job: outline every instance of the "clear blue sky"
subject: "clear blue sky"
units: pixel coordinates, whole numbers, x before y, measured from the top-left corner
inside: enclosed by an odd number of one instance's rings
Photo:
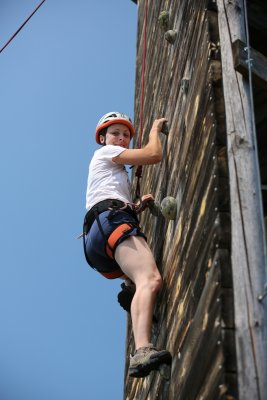
[[[0,238],[1,242],[0,313],[1,317],[0,340],[0,400],[120,400],[123,396],[123,386],[126,328],[126,315],[117,302],[117,294],[120,289],[120,280],[108,281],[89,268],[84,259],[81,241],[75,239],[81,232],[85,206],[85,194],[89,159],[97,147],[93,139],[95,126],[99,118],[106,112],[120,110],[133,116],[137,14],[137,6],[130,0],[47,0],[18,35],[0,55],[1,96],[0,100],[1,120],[0,170],[1,176]],[[40,0],[0,0],[0,43],[1,47],[39,4]]]

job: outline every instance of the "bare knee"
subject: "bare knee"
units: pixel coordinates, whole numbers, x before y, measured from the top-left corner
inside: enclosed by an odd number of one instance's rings
[[[148,290],[152,293],[155,294],[159,292],[162,286],[162,279],[159,273],[155,273],[151,275],[143,278],[139,285],[137,283],[137,287],[139,286],[140,288]]]
[[[157,277],[155,281],[156,287],[156,291],[158,292],[160,291],[162,287],[162,282],[163,284],[162,280],[161,275],[158,273]]]

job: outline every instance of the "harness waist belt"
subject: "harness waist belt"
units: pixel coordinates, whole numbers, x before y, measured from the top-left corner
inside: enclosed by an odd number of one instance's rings
[[[119,210],[124,211],[128,213],[133,216],[136,220],[138,222],[137,216],[136,213],[129,204],[125,203],[122,201],[114,199],[109,199],[102,201],[93,206],[86,214],[84,220],[83,234],[87,234],[88,233],[97,215],[101,214],[101,213],[110,209],[113,210]]]

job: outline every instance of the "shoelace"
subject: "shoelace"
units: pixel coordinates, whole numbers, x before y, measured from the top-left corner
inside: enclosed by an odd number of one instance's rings
[[[149,347],[143,347],[139,349],[134,353],[137,354],[137,352],[143,352],[141,353],[146,354],[148,353],[152,350],[158,350],[154,347],[153,346]]]

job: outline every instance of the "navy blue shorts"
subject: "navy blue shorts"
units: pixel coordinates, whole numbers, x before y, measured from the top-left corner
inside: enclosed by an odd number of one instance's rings
[[[106,248],[107,242],[100,231],[97,221],[95,219],[88,233],[85,237],[85,245],[86,257],[91,267],[95,269],[107,278],[110,279],[118,278],[124,274],[120,267],[114,259],[107,255]],[[137,221],[132,215],[122,210],[114,211],[107,210],[99,214],[99,221],[106,238],[108,238],[113,231],[121,225],[125,223],[128,223],[134,227],[128,232],[124,233],[122,237],[116,242],[116,246],[126,239],[131,236],[143,236],[146,240],[146,236],[141,231]]]

